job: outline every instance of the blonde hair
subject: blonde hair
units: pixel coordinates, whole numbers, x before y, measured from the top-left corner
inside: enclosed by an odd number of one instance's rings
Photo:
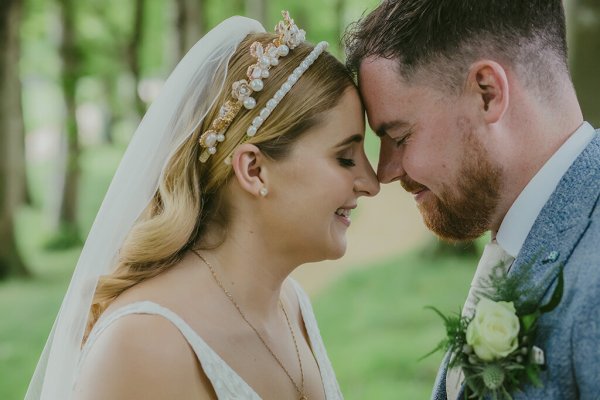
[[[102,312],[124,291],[143,281],[156,276],[174,266],[191,247],[197,246],[208,226],[216,224],[225,232],[228,222],[227,204],[222,197],[223,188],[232,176],[232,168],[223,162],[241,142],[254,143],[266,156],[276,160],[284,158],[295,141],[307,130],[319,123],[324,112],[336,106],[345,91],[354,85],[351,73],[334,57],[326,52],[320,55],[271,114],[254,137],[246,137],[246,130],[263,106],[281,86],[292,72],[313,49],[312,45],[303,43],[281,59],[278,66],[271,68],[269,78],[265,79],[265,88],[255,95],[257,106],[252,110],[242,109],[227,130],[225,141],[218,146],[217,153],[211,156],[206,163],[199,163],[200,150],[198,143],[199,136],[208,129],[212,121],[217,115],[220,107],[229,97],[232,83],[245,77],[247,67],[255,62],[249,53],[250,44],[257,40],[265,45],[275,39],[275,34],[249,34],[240,44],[229,62],[227,77],[218,98],[196,131],[177,150],[168,163],[153,199],[127,236],[119,251],[119,259],[112,273],[99,279],[89,316],[84,341]]]

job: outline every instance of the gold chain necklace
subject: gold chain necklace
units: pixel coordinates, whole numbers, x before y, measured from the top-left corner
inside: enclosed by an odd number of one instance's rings
[[[281,301],[279,303],[283,312],[292,337],[300,368],[301,376],[301,385],[298,385],[289,372],[255,327],[249,321],[229,291],[224,286],[218,278],[212,265],[194,249],[191,251],[202,260],[208,267],[215,281],[246,323],[255,333],[260,340],[288,377],[294,386],[300,397],[299,400],[308,400],[308,398],[304,392],[304,376],[302,363],[296,338],[293,330],[286,310]]]

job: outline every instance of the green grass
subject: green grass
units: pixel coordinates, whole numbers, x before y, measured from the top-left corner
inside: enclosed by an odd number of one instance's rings
[[[426,399],[430,397],[436,373],[443,354],[437,353],[423,360],[419,359],[431,351],[444,336],[444,328],[441,319],[431,311],[423,309],[428,305],[433,305],[445,312],[457,312],[465,297],[476,263],[476,259],[451,257],[438,260],[421,257],[418,252],[414,251],[379,265],[349,274],[315,300],[315,309],[323,337],[343,392],[346,399]]]
[[[80,249],[76,248],[59,252],[46,252],[41,250],[48,234],[41,213],[27,208],[21,212],[18,217],[21,248],[35,279],[16,279],[0,282],[0,400],[23,399],[27,386],[58,310]]]

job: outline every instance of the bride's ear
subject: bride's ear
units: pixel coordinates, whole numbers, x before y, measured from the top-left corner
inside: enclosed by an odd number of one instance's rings
[[[257,146],[246,143],[237,147],[231,157],[231,163],[235,177],[240,187],[251,195],[257,196],[261,196],[261,190],[264,191],[268,186],[268,173],[265,167],[266,158]]]

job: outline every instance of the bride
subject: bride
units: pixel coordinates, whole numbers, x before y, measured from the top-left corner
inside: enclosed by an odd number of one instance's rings
[[[137,130],[110,187],[83,250],[60,311],[29,388],[25,399],[338,399],[342,397],[327,355],[307,296],[289,276],[299,264],[342,257],[346,249],[345,235],[358,197],[375,195],[380,187],[363,151],[364,112],[350,73],[326,49],[325,41],[314,46],[304,41],[304,33],[285,12],[274,34],[265,33],[259,22],[236,16],[223,22],[198,42],[177,66]]]

